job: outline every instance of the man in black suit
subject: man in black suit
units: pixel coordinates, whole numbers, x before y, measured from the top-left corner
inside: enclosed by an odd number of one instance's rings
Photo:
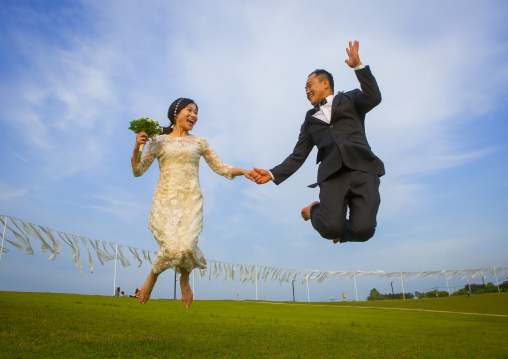
[[[254,169],[262,176],[256,183],[261,184],[271,180],[278,185],[295,173],[305,161],[314,146],[318,148],[317,161],[319,165],[317,183],[308,187],[320,187],[319,200],[302,209],[301,213],[304,220],[310,219],[314,228],[326,239],[332,239],[334,243],[341,242],[365,242],[374,235],[376,224],[376,217],[380,202],[379,187],[380,182],[379,177],[385,174],[384,166],[381,160],[373,154],[366,138],[365,127],[365,115],[381,102],[381,95],[375,79],[369,68],[361,63],[358,53],[359,43],[356,41],[346,49],[349,59],[345,60],[346,64],[354,69],[362,90],[357,89],[347,92],[340,92],[334,97],[334,85],[332,75],[324,70],[317,70],[310,74],[306,83],[306,96],[314,108],[307,112],[297,143],[292,153],[279,165],[268,171],[261,169]],[[349,208],[349,220],[345,219]]]

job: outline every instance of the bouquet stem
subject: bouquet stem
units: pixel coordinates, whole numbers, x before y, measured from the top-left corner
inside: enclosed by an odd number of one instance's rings
[[[137,161],[140,162],[141,160],[142,151],[144,150],[145,144],[141,144],[139,148],[138,156]]]

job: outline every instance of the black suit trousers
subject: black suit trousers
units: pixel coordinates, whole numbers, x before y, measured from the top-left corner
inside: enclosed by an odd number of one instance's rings
[[[320,203],[311,208],[311,221],[314,228],[326,239],[333,239],[340,238],[340,242],[363,242],[369,240],[374,234],[377,223],[376,218],[380,202],[379,188],[380,180],[378,175],[343,167],[327,179],[320,183]],[[346,219],[347,213],[347,207],[349,207],[349,220]]]

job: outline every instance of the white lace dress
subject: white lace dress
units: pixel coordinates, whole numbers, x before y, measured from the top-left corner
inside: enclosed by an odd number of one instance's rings
[[[160,248],[154,260],[152,270],[156,275],[171,267],[182,268],[190,272],[195,268],[205,269],[207,264],[203,254],[198,245],[198,237],[203,227],[203,199],[200,187],[198,174],[200,157],[203,156],[208,165],[218,174],[230,179],[234,178],[231,171],[233,167],[223,163],[203,137],[189,135],[185,137],[173,137],[166,135],[159,135],[151,140],[138,166],[132,168],[134,176],[138,177],[144,174],[157,157],[160,171],[159,182],[154,194],[148,228],[150,229]]]

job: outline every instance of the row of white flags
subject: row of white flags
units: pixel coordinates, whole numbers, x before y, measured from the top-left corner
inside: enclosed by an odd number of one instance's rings
[[[133,255],[132,259],[138,261],[140,267],[144,261],[149,261],[151,265],[156,252],[115,243],[96,240],[52,229],[7,216],[0,216],[3,233],[2,238],[2,252],[7,253],[8,249],[4,247],[4,239],[20,251],[25,250],[28,255],[34,254],[31,241],[36,240],[42,243],[42,252],[50,252],[49,261],[56,260],[62,248],[62,241],[72,249],[72,259],[83,276],[81,257],[88,255],[88,262],[91,274],[94,268],[92,252],[95,254],[103,267],[105,262],[117,259],[126,268],[132,264],[124,254],[125,247]],[[501,278],[508,276],[508,267],[495,267],[489,268],[410,272],[360,271],[332,271],[301,269],[291,269],[259,265],[237,264],[212,260],[207,260],[208,268],[195,271],[195,275],[199,278],[206,276],[211,280],[212,276],[217,278],[224,276],[223,281],[236,278],[242,282],[264,280],[277,280],[281,283],[295,280],[302,274],[302,283],[313,279],[319,284],[329,277],[338,276],[342,279],[350,279],[356,276],[374,276],[405,281],[425,277],[431,277],[436,278],[445,276],[447,280],[457,276],[469,279],[491,275]]]

